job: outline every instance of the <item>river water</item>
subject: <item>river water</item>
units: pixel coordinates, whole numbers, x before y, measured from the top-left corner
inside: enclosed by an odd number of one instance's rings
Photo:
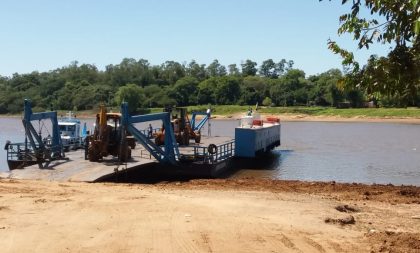
[[[304,122],[282,122],[281,147],[273,151],[271,156],[267,157],[268,160],[237,171],[231,176],[235,178],[253,177],[260,178],[326,181],[394,184],[398,185],[403,184],[420,185],[420,125],[412,124],[384,123],[358,123]],[[0,171],[7,171],[6,154],[3,148],[6,140],[23,142],[24,134],[20,118],[0,118]],[[210,129],[212,136],[234,136],[234,129],[239,123],[235,120],[212,120]],[[82,121],[88,123],[88,129],[92,128],[93,120],[89,119]],[[209,133],[207,125],[202,132],[205,134]],[[141,125],[140,129],[147,128],[147,125]],[[157,121],[154,126],[158,126]]]

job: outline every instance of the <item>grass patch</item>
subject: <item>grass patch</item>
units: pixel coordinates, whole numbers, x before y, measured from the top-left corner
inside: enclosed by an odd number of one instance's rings
[[[259,111],[262,113],[275,114],[298,114],[312,116],[335,116],[351,118],[352,117],[395,117],[420,118],[420,108],[359,108],[339,109],[332,107],[305,107],[297,106],[295,107],[260,107]],[[249,107],[250,106],[228,105],[223,106],[212,106],[212,113],[216,115],[231,115],[239,113],[246,113]],[[188,107],[188,111],[198,110],[199,111],[204,111],[208,108],[205,106],[192,106]]]

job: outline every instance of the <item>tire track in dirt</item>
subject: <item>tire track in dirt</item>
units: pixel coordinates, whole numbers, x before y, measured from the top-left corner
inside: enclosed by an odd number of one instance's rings
[[[43,194],[43,199],[38,199],[33,201],[33,205],[34,211],[36,215],[42,217],[44,216],[48,218],[44,225],[38,224],[31,224],[31,226],[39,227],[39,233],[33,233],[30,238],[26,239],[36,242],[36,247],[32,250],[35,252],[44,252],[50,250],[58,250],[59,246],[56,245],[65,245],[68,241],[65,230],[66,229],[65,224],[70,224],[77,223],[79,215],[84,209],[84,207],[80,207],[73,210],[72,211],[70,216],[66,216],[63,220],[63,211],[65,204],[72,201],[72,200],[60,202],[54,202],[57,200],[55,198],[61,193],[57,192],[49,192],[51,193]],[[52,244],[42,239],[46,236],[52,237],[55,243]],[[49,227],[48,231],[44,228],[45,226]],[[61,226],[64,230],[60,229]],[[54,224],[50,226],[49,224]]]
[[[269,248],[277,249],[283,247],[293,250],[297,252],[316,252],[325,253],[326,249],[320,244],[311,238],[311,234],[303,231],[296,231],[288,230],[284,233],[285,229],[276,229],[275,224],[265,223],[260,227],[264,229],[263,233],[267,235],[266,238],[270,238],[266,240],[267,245],[268,244],[272,246]],[[279,235],[280,236],[273,236],[271,235],[276,234],[276,230]],[[281,232],[278,233],[278,231],[283,231]]]
[[[117,252],[125,253],[126,252],[134,252],[133,249],[135,245],[133,245],[133,234],[135,223],[135,221],[129,220],[128,221],[124,214],[128,212],[131,207],[128,203],[128,205],[120,204],[117,211],[112,211],[110,212],[114,214],[113,215],[112,219],[116,221],[115,224],[119,224],[118,225],[116,229],[114,229],[116,234],[117,233],[121,235],[124,235],[122,240],[116,240],[116,242],[113,242],[113,245],[118,245],[117,248]]]
[[[231,239],[234,244],[240,243],[244,249],[247,249],[252,252],[259,252],[257,251],[264,252],[264,251],[268,252],[268,250],[260,250],[263,248],[259,245],[266,246],[263,236],[261,236],[261,232],[259,229],[255,229],[251,231],[248,230],[249,225],[245,222],[247,221],[238,220],[233,223],[237,225],[234,225],[232,231],[231,229],[230,237],[226,237]],[[255,241],[259,243],[256,246]]]
[[[275,250],[279,249],[288,250],[288,251],[292,250],[296,252],[301,252],[292,241],[292,240],[283,233],[285,229],[281,229],[276,226],[276,224],[270,223],[267,222],[266,219],[262,218],[264,220],[260,224],[258,233],[261,234],[265,235],[266,240],[265,241],[265,242],[270,250]]]
[[[206,252],[211,253],[213,252],[212,247],[212,246],[208,233],[204,232],[202,232],[201,231],[200,236],[204,245],[207,249]]]
[[[142,214],[143,217],[146,216],[145,220],[140,223],[136,229],[138,230],[137,236],[140,236],[142,240],[142,245],[138,245],[139,250],[131,252],[142,252],[146,247],[146,252],[175,252],[174,247],[173,238],[172,221],[173,211],[166,216],[163,216],[160,212],[161,210],[154,206],[160,206],[160,202],[158,198],[151,198],[147,197],[152,201],[146,208],[146,214]],[[167,209],[166,205],[162,205],[162,211],[166,212],[165,208]]]
[[[303,239],[305,241],[310,245],[315,248],[318,252],[323,253],[325,253],[326,252],[323,246],[312,239],[308,237],[304,236]]]
[[[257,241],[265,246],[266,251],[272,250],[276,250],[280,249],[284,250],[291,249],[285,245],[281,240],[282,236],[278,233],[274,232],[275,231],[268,232],[266,232],[270,230],[265,229],[257,229],[254,233],[256,236],[256,241]],[[260,227],[262,228],[265,226],[264,225]],[[287,244],[290,245],[292,244]]]
[[[293,243],[291,239],[287,236],[282,233],[279,234],[280,239],[279,239],[282,244],[287,248],[293,250],[297,252],[302,252],[302,253],[304,252],[300,250],[300,249],[296,247],[295,243]]]
[[[345,252],[345,250],[341,247],[339,243],[334,242],[330,240],[327,241],[327,242],[332,248],[335,252]]]
[[[182,215],[182,213],[176,209],[172,211],[170,225],[170,229],[172,232],[172,238],[174,238],[174,242],[179,248],[175,250],[178,252],[202,252],[197,244],[199,242],[200,242],[199,238],[194,238],[194,233],[191,231],[194,231],[193,226],[191,223],[191,214],[186,214]]]

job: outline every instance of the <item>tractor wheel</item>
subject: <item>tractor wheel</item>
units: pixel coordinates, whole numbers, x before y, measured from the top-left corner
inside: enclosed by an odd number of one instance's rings
[[[127,153],[128,153],[127,156],[129,160],[132,158],[132,154],[131,149],[129,146]]]
[[[164,144],[162,142],[161,140],[161,136],[159,135],[158,134],[155,138],[155,144],[159,146]]]
[[[188,146],[189,144],[189,135],[188,131],[184,131],[182,134],[182,139],[183,145]]]
[[[175,138],[176,142],[180,144],[181,145],[183,145],[183,142],[182,137],[180,133],[175,133],[174,136],[175,134]]]
[[[199,133],[198,132],[195,136],[194,141],[195,139],[195,143],[200,143],[201,139],[201,134]]]
[[[93,145],[88,147],[88,157],[89,161],[93,162],[97,162],[100,158],[99,150],[96,148],[97,147]]]
[[[129,146],[128,145],[124,145],[121,149],[121,154],[119,156],[121,162],[127,162],[130,158],[131,160],[131,150]]]

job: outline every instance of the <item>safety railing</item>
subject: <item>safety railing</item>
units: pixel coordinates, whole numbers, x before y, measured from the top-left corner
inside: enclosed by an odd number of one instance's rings
[[[213,144],[208,147],[200,146],[191,146],[186,150],[191,150],[194,152],[189,152],[184,149],[185,153],[180,153],[184,160],[207,163],[208,164],[213,164],[224,160],[233,157],[235,149],[234,145],[234,141],[230,141],[222,144],[217,145]],[[152,155],[148,151],[144,149],[140,149],[140,158],[149,159],[153,159]]]
[[[36,160],[35,153],[29,145],[25,145],[25,143],[10,143],[6,144],[5,148],[7,151],[7,160],[10,161],[34,161]]]
[[[37,156],[34,150],[31,145],[23,143],[7,143],[5,147],[5,149],[7,152],[7,160],[10,161],[37,161],[38,159],[42,161],[45,160],[55,159],[57,157],[51,157],[51,150],[58,147],[56,146],[51,146],[51,143],[47,140],[45,140],[44,145],[46,145],[46,148],[47,152],[44,152],[42,156],[37,158]],[[36,147],[38,150],[40,147],[38,144]],[[61,145],[60,148],[62,148]]]
[[[217,145],[212,144],[207,147],[198,146],[194,146],[194,157],[196,161],[200,161],[205,163],[209,163],[211,164],[219,162],[234,156],[234,141],[229,142]]]
[[[145,149],[141,148],[143,149],[140,149],[140,158],[148,159],[151,160],[155,158],[153,158],[151,153]]]

